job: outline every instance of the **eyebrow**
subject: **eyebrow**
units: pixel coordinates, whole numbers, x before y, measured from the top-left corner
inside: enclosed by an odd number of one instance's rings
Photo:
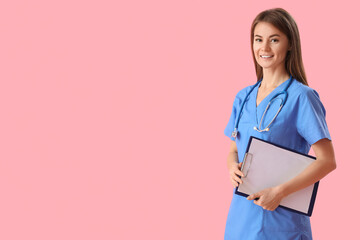
[[[278,34],[274,34],[269,36],[270,37],[276,36],[280,37],[280,35]],[[257,35],[254,36],[257,37],[261,37],[263,36]]]

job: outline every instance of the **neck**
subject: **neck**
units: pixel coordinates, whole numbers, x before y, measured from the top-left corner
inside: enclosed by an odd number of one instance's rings
[[[275,71],[271,69],[263,69],[263,79],[261,85],[262,87],[266,89],[271,88],[275,88],[277,87],[290,78],[290,76],[286,71],[285,69]]]

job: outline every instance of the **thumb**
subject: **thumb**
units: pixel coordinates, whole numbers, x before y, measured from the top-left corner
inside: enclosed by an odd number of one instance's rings
[[[246,198],[248,199],[246,200],[254,200],[256,198],[260,197],[260,194],[258,193],[254,193],[256,194],[252,194]]]
[[[240,162],[239,165],[238,163],[239,169],[241,169],[242,163],[244,162]]]

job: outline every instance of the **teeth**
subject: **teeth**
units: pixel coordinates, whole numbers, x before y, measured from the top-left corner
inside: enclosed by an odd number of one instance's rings
[[[271,56],[262,56],[260,57],[266,58],[273,57]]]

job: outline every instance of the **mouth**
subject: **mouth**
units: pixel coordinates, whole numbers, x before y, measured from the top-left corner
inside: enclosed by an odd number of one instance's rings
[[[269,59],[273,57],[275,55],[261,55],[259,56],[263,59]]]

